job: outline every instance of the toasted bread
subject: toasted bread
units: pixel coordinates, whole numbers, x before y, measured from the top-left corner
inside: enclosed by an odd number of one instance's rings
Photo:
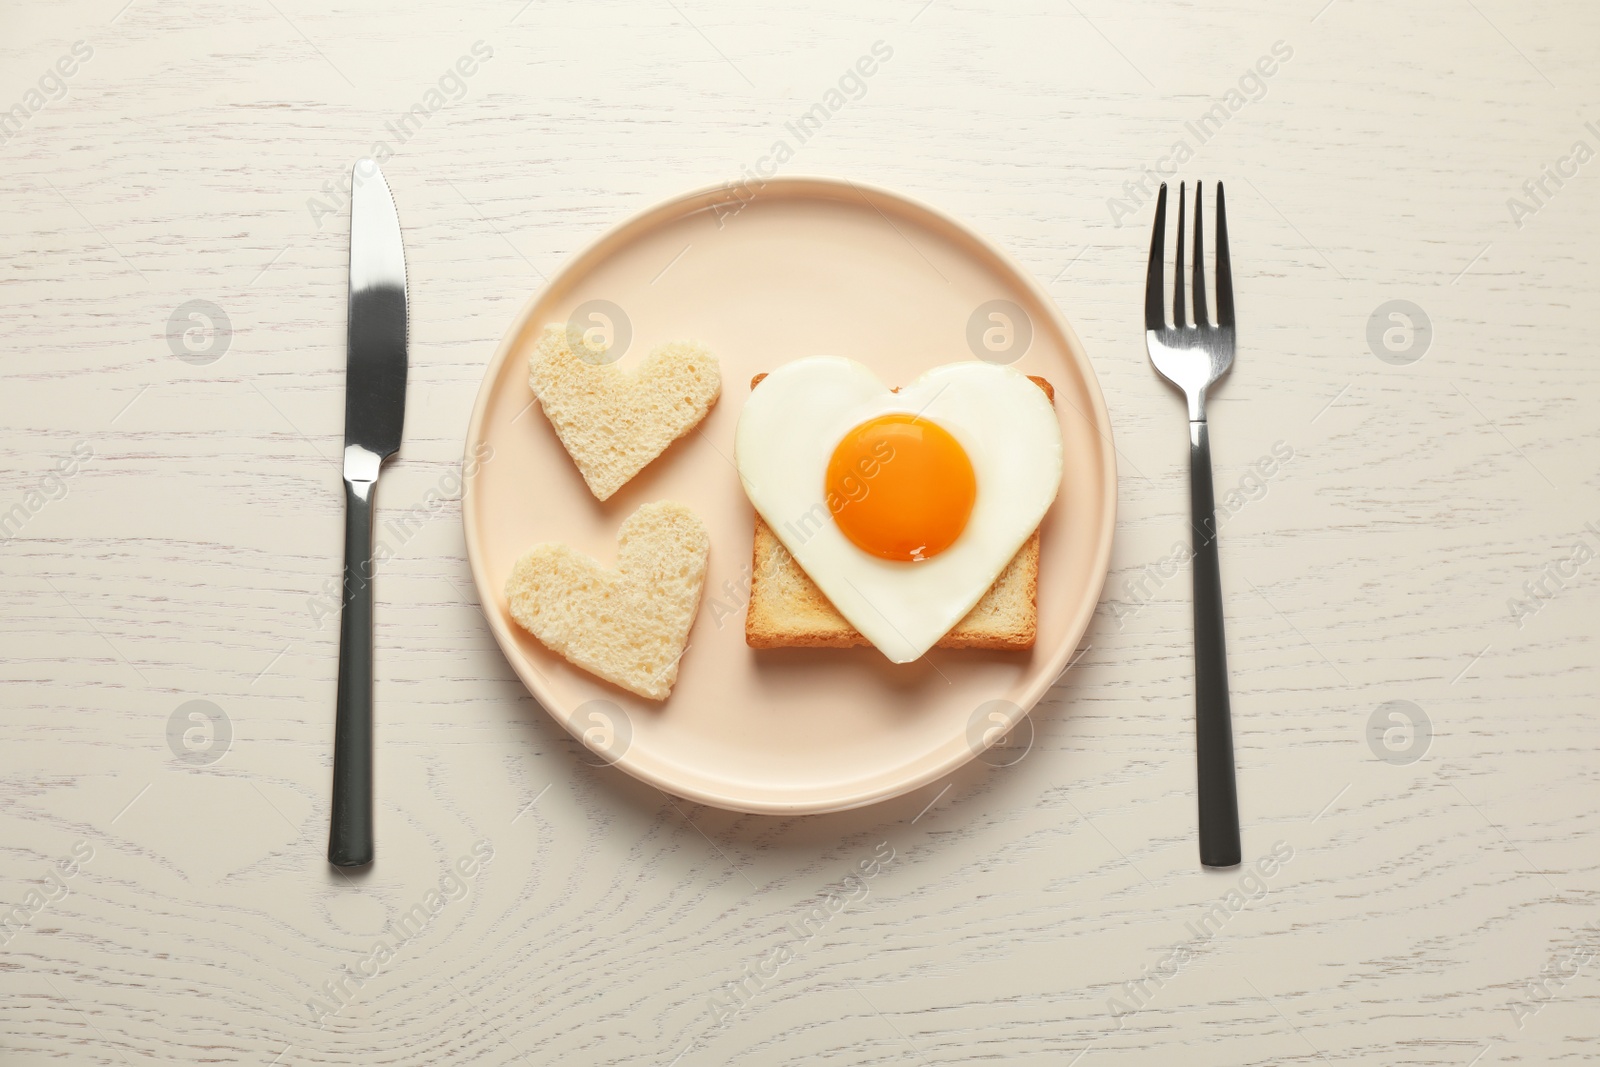
[[[756,516],[751,590],[745,628],[747,644],[752,648],[813,647],[845,648],[869,644],[822,594],[760,517]],[[1036,639],[1037,607],[1037,580],[1040,540],[1036,530],[973,609],[937,643],[936,648],[1031,649]]]
[[[833,607],[759,515],[755,515],[751,589],[745,628],[747,645],[759,649],[794,647],[847,648],[870,643]],[[953,649],[1027,650],[1035,645],[1037,627],[1037,591],[1040,539],[1036,529],[971,611],[938,641],[935,647]],[[1053,387],[1044,378],[1029,376],[1053,400]],[[752,390],[764,376],[758,374],[751,382]]]

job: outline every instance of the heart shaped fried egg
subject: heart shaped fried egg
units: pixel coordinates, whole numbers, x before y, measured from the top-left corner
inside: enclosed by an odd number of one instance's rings
[[[746,494],[767,524],[839,613],[894,663],[916,661],[971,610],[1039,524],[1056,497],[1062,474],[1062,435],[1051,402],[1029,378],[1008,366],[973,361],[939,366],[896,393],[857,361],[822,355],[792,362],[768,374],[749,395],[736,431],[735,460]]]

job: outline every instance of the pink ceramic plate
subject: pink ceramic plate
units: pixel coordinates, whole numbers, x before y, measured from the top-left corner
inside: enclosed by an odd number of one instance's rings
[[[1081,344],[1048,297],[1015,263],[953,219],[896,194],[836,180],[781,177],[740,201],[723,187],[688,193],[623,222],[578,256],[525,307],[488,366],[468,431],[466,459],[477,468],[463,495],[466,544],[476,586],[496,639],[519,676],[547,711],[606,760],[670,793],[715,806],[756,813],[815,813],[847,809],[896,796],[946,775],[1001,735],[997,719],[1024,715],[1064,670],[1099,598],[1111,548],[1116,491],[1111,429],[1099,387]],[[731,462],[735,426],[753,376],[793,359],[825,353],[861,360],[891,386],[911,381],[931,366],[985,356],[1053,382],[1067,459],[1061,493],[1042,526],[1038,644],[1028,653],[934,650],[917,663],[895,667],[873,648],[752,651],[742,634],[751,560],[753,515]],[[534,542],[562,541],[612,567],[617,528],[638,506],[653,500],[682,501],[705,520],[713,544],[704,595],[673,694],[661,704],[634,697],[567,664],[510,621],[503,586],[515,560]],[[723,373],[723,395],[707,419],[604,504],[594,500],[530,393],[525,364],[530,345],[542,327],[575,314],[628,345],[618,365],[628,369],[664,340],[697,338],[717,354]]]

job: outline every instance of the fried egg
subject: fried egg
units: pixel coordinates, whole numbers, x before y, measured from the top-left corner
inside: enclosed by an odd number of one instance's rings
[[[1010,366],[973,361],[938,366],[895,393],[858,361],[821,355],[785,364],[763,378],[747,399],[735,435],[735,462],[746,494],[763,519],[834,607],[868,640],[896,664],[917,660],[972,609],[1038,525],[1057,495],[1062,475],[1062,435],[1051,401],[1031,380]]]

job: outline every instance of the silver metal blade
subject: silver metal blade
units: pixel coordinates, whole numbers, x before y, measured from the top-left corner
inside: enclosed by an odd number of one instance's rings
[[[352,186],[345,441],[345,468],[347,480],[354,470],[358,480],[375,480],[380,460],[399,451],[403,425],[407,372],[408,303],[405,261],[400,226],[392,196],[376,162],[364,158],[355,164]]]

